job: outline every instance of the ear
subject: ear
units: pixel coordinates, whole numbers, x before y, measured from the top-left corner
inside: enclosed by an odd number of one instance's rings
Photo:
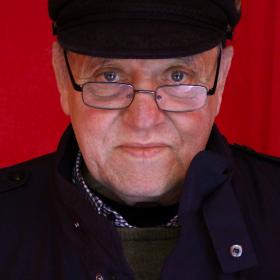
[[[68,79],[66,67],[62,48],[57,41],[53,43],[52,54],[52,62],[55,75],[58,89],[60,94],[60,101],[62,109],[66,115],[69,115],[69,111],[70,106],[69,101],[69,96]]]
[[[220,70],[219,75],[219,79],[216,93],[218,96],[216,115],[219,113],[221,104],[222,102],[222,98],[224,90],[225,85],[229,71],[231,66],[231,62],[233,57],[233,47],[231,46],[227,46],[226,48],[222,49],[221,60]]]

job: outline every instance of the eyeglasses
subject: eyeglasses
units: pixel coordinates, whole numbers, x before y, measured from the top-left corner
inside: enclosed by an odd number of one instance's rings
[[[81,85],[77,84],[72,73],[66,50],[64,50],[64,54],[66,65],[73,88],[77,91],[82,93],[82,99],[85,105],[98,109],[116,110],[128,108],[134,100],[136,94],[142,93],[143,94],[152,94],[159,109],[171,112],[189,112],[199,110],[206,104],[207,98],[215,93],[218,81],[221,57],[221,50],[219,53],[218,57],[214,84],[212,88],[208,90],[205,86],[199,85],[180,84],[176,85],[164,85],[160,86],[153,91],[140,89],[135,89],[133,85],[125,83],[109,82],[87,82]]]

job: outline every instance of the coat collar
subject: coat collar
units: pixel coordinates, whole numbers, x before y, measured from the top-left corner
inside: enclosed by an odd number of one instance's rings
[[[180,279],[186,269],[194,276],[190,279],[200,279],[198,275],[204,273],[207,279],[212,279],[210,275],[216,275],[215,267],[220,267],[224,273],[231,273],[238,272],[256,265],[257,263],[255,253],[248,232],[232,187],[232,178],[235,168],[230,147],[225,139],[214,125],[206,150],[197,154],[191,164],[184,184],[179,211],[179,215],[181,226],[181,235],[163,270],[163,279]],[[56,174],[58,191],[63,202],[72,212],[76,219],[80,220],[95,237],[101,246],[119,263],[121,259],[117,253],[121,250],[121,245],[118,239],[117,234],[112,225],[104,218],[95,213],[92,207],[71,183],[72,171],[78,149],[74,134],[70,125],[61,140],[57,151]],[[238,258],[231,255],[230,251],[231,245],[242,245],[243,254]],[[178,278],[174,274],[174,270],[178,274]],[[94,218],[94,227],[92,222]]]
[[[180,205],[179,214],[179,218],[181,226],[181,234],[173,254],[169,257],[162,275],[164,275],[163,279],[171,279],[171,270],[174,278],[174,266],[179,278],[186,271],[190,272],[192,276],[191,279],[217,279],[217,272],[214,267],[220,267],[223,273],[232,273],[239,272],[254,266],[257,264],[255,253],[248,232],[232,187],[232,178],[235,168],[230,148],[225,138],[219,132],[215,125],[208,142],[207,149],[197,154],[190,165],[183,189]],[[238,257],[233,257],[231,251],[234,245],[240,245],[242,248],[242,254]],[[184,253],[187,257],[182,258]],[[241,180],[238,184],[242,184]]]
[[[58,199],[58,211],[67,213],[68,220],[66,222],[65,215],[61,215],[60,221],[63,229],[70,239],[74,238],[75,242],[71,241],[79,252],[80,256],[86,256],[85,259],[89,265],[90,269],[94,270],[91,264],[95,261],[104,266],[108,271],[119,271],[122,267],[127,275],[132,273],[126,262],[125,258],[119,255],[122,247],[118,234],[112,224],[104,217],[98,214],[89,202],[76,186],[72,184],[72,173],[78,150],[78,146],[73,131],[72,126],[69,126],[63,135],[57,150],[57,156],[54,173],[55,179],[54,194]],[[75,238],[75,234],[81,238]],[[95,248],[94,252],[89,248]],[[98,260],[94,259],[98,256]]]

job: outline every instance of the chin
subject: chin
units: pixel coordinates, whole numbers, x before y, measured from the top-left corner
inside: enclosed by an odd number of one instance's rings
[[[178,198],[180,191],[178,186],[181,185],[177,182],[172,182],[160,180],[155,180],[147,178],[142,181],[137,181],[127,180],[123,182],[119,181],[112,184],[111,182],[111,189],[116,195],[119,199],[123,201],[127,204],[134,204],[140,202],[157,202],[159,203],[164,202],[164,204],[169,204],[175,201],[177,202],[179,198]]]

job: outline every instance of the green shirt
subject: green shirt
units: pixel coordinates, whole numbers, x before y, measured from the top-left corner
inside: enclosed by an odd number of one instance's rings
[[[180,229],[178,228],[168,228],[157,227],[153,228],[117,228],[122,241],[124,253],[128,263],[135,274],[135,280],[155,280],[160,279],[160,273],[166,258],[169,256],[178,238]]]

